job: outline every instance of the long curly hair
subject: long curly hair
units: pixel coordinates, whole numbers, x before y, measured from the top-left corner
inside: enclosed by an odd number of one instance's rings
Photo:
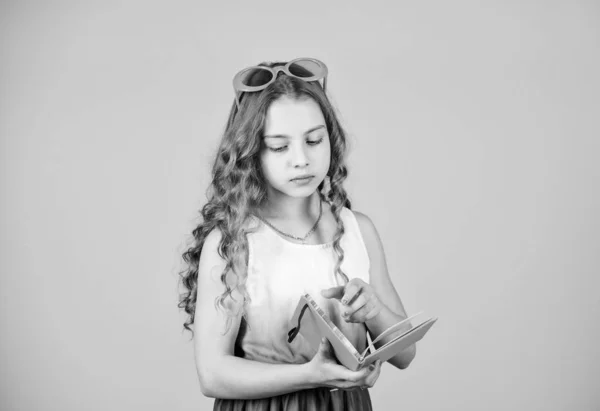
[[[212,181],[207,193],[208,201],[201,209],[202,222],[193,230],[193,245],[182,254],[186,268],[179,274],[183,289],[178,306],[189,315],[183,327],[193,333],[197,295],[199,261],[205,240],[212,230],[218,229],[222,234],[218,250],[226,265],[220,276],[226,290],[215,299],[215,308],[224,310],[228,313],[226,329],[229,329],[234,312],[227,308],[226,299],[236,300],[232,294],[236,289],[245,298],[241,305],[243,316],[245,306],[250,300],[245,285],[248,258],[247,219],[263,205],[267,198],[266,180],[262,174],[259,157],[267,112],[272,102],[284,96],[296,99],[311,98],[317,103],[322,111],[330,138],[331,150],[330,166],[326,178],[317,189],[322,199],[328,201],[337,224],[333,245],[337,258],[335,272],[345,283],[349,279],[341,269],[344,253],[340,241],[345,231],[340,215],[342,207],[351,208],[351,203],[342,184],[348,175],[345,159],[347,144],[345,133],[341,126],[334,109],[318,81],[309,82],[290,76],[280,74],[274,82],[260,92],[242,93],[238,106],[233,103],[226,126],[212,169]],[[260,76],[265,76],[266,70],[258,70],[250,76],[250,81],[261,81]],[[272,67],[286,64],[281,62],[259,64],[263,66]]]

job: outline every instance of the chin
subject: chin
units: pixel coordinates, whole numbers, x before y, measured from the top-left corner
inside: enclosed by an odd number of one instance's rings
[[[315,187],[302,187],[301,189],[293,190],[287,190],[283,193],[289,197],[300,198],[305,198],[310,196],[316,192],[317,188]]]
[[[319,184],[310,184],[310,185],[295,187],[290,187],[288,184],[284,187],[280,187],[276,190],[280,192],[280,193],[289,197],[298,198],[305,198],[310,196],[315,193],[318,189]]]

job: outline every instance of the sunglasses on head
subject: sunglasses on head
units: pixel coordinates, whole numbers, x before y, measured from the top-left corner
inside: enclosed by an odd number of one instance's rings
[[[297,58],[283,65],[273,67],[259,66],[254,66],[243,69],[234,76],[233,83],[235,94],[237,107],[239,110],[239,98],[242,92],[256,92],[264,89],[276,80],[278,73],[282,72],[289,76],[298,78],[305,81],[314,81],[323,80],[323,90],[326,91],[326,83],[328,71],[326,65],[322,62],[313,58]]]

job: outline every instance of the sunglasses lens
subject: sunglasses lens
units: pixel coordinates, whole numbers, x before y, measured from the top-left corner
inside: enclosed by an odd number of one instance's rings
[[[303,78],[313,77],[322,73],[322,67],[317,63],[311,60],[299,60],[289,65],[289,72],[298,77]]]
[[[273,76],[272,72],[266,69],[252,68],[241,74],[241,82],[244,86],[248,86],[253,87],[262,86],[266,84],[271,80]]]

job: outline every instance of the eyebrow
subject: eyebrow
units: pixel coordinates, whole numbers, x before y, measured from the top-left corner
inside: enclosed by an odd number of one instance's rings
[[[282,134],[278,134],[274,135],[266,135],[263,137],[264,139],[271,138],[289,138],[289,136]],[[319,125],[312,128],[311,128],[304,133],[305,136],[313,132],[322,128],[325,128],[325,125]]]

